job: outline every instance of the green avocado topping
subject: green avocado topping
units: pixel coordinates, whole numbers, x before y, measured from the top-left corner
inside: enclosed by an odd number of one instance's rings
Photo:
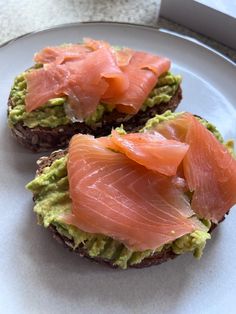
[[[25,107],[25,99],[27,88],[27,83],[25,77],[26,71],[16,77],[10,95],[11,100],[13,105],[9,108],[8,123],[11,128],[18,122],[23,122],[24,126],[31,128],[37,127],[37,126],[54,128],[55,127],[72,123],[68,116],[66,115],[64,107],[67,99],[66,97],[57,98],[49,100],[44,106],[31,112],[26,112]],[[148,98],[144,103],[141,109],[143,111],[160,103],[167,102],[173,97],[181,81],[181,77],[177,75],[177,77],[169,72],[160,76],[157,84],[150,94]],[[90,126],[98,123],[106,112],[111,112],[113,109],[106,105],[101,103],[97,107],[95,112],[85,120],[85,123]]]
[[[138,251],[132,251],[125,247],[122,243],[107,236],[96,234],[91,234],[80,230],[76,227],[71,225],[65,224],[62,219],[62,215],[71,211],[72,203],[69,194],[69,185],[67,175],[67,156],[54,161],[50,167],[44,168],[43,173],[37,177],[26,186],[35,196],[35,203],[34,210],[37,214],[39,219],[39,223],[46,227],[52,224],[60,234],[71,240],[71,245],[72,249],[76,249],[82,243],[91,257],[100,257],[111,261],[116,266],[125,269],[130,265],[138,264],[145,258],[168,248],[177,254],[182,254],[186,252],[192,252],[196,258],[200,258],[207,240],[211,238],[210,233],[203,231],[194,231],[193,233],[185,235],[170,243],[158,248],[154,251],[148,250],[142,252]],[[158,115],[147,123],[145,129],[149,128],[157,123],[176,117],[180,113],[172,113],[168,111],[162,115]],[[210,123],[202,119],[201,121],[216,137],[219,141],[223,141],[221,136],[217,129]],[[204,220],[203,222],[209,231],[211,225],[210,221]],[[121,127],[119,131],[124,132]],[[232,142],[230,146],[232,149]]]
[[[153,118],[149,119],[143,129],[140,130],[140,132],[144,132],[145,131],[153,128],[158,124],[162,122],[167,121],[176,117],[182,114],[182,112],[177,113],[173,113],[169,110],[166,111],[166,112],[161,115],[157,115]],[[224,143],[224,141],[220,133],[216,127],[212,124],[206,120],[202,118],[197,117],[197,118],[209,131],[215,135],[215,137],[220,141],[218,142]],[[229,150],[233,151],[234,145],[233,141],[227,141],[229,142],[225,143],[225,146],[227,146]]]

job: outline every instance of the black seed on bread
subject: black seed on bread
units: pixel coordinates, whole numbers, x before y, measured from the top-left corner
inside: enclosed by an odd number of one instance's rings
[[[60,126],[54,128],[42,127],[29,128],[21,123],[20,122],[14,125],[11,129],[12,133],[19,143],[34,152],[46,151],[54,149],[65,148],[68,144],[71,137],[76,133],[91,134],[97,137],[100,136],[104,136],[110,134],[112,128],[119,127],[122,123],[126,131],[133,132],[143,127],[147,120],[153,117],[157,114],[161,114],[168,110],[174,111],[178,105],[182,98],[182,91],[180,85],[175,94],[169,102],[163,102],[151,108],[147,108],[145,112],[141,111],[137,114],[132,116],[123,114],[114,110],[110,113],[105,113],[100,121],[93,126],[89,126],[84,123],[80,123],[78,122]],[[8,108],[15,107],[10,97],[8,103]]]

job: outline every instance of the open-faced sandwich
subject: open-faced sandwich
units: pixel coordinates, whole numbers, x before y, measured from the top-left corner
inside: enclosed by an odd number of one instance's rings
[[[220,134],[214,126],[205,120],[187,113],[172,113],[168,110],[165,114],[156,116],[148,121],[145,127],[138,132],[126,133],[123,128],[113,129],[110,136],[96,138],[90,135],[77,134],[71,139],[68,150],[54,152],[51,156],[39,158],[36,178],[26,186],[34,194],[34,209],[40,224],[51,229],[55,237],[72,250],[95,261],[125,269],[129,267],[143,267],[161,263],[186,252],[193,252],[194,256],[200,257],[211,232],[224,218],[236,201],[236,161],[233,156],[233,141],[224,142]]]
[[[181,99],[180,76],[170,73],[170,59],[148,53],[127,48],[120,48],[114,47],[103,41],[87,39],[81,44],[70,44],[53,47],[47,47],[35,54],[34,59],[36,65],[17,76],[11,91],[8,104],[8,122],[13,134],[19,142],[33,151],[40,151],[65,147],[72,136],[77,133],[90,134],[97,136],[108,135],[113,127],[119,126],[122,122],[125,129],[130,131],[143,127],[147,120],[156,114],[160,114],[169,109],[174,111]]]

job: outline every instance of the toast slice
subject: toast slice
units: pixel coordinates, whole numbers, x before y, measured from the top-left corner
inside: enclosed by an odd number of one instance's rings
[[[53,150],[66,147],[71,137],[76,133],[91,134],[97,137],[110,134],[111,129],[119,126],[123,124],[125,130],[129,132],[137,130],[142,128],[148,120],[157,114],[161,114],[168,110],[175,111],[182,98],[182,91],[180,86],[181,80],[180,76],[176,76],[168,72],[161,77],[141,110],[135,115],[129,115],[120,113],[114,109],[112,112],[106,111],[98,118],[91,117],[90,121],[80,122],[73,122],[69,120],[64,111],[63,106],[65,99],[61,98],[55,100],[60,104],[53,102],[48,107],[42,108],[34,113],[26,113],[24,109],[24,100],[26,92],[26,81],[24,77],[25,72],[16,78],[9,97],[8,104],[8,122],[12,133],[19,143],[34,152]]]
[[[211,231],[217,226],[208,220],[203,220],[208,230],[200,239],[192,233],[179,238],[173,242],[169,243],[154,251],[132,252],[126,248],[123,244],[113,239],[106,236],[90,234],[84,232],[73,226],[64,224],[58,217],[62,214],[71,211],[72,205],[69,195],[69,185],[67,175],[67,150],[59,150],[54,152],[49,156],[41,157],[37,163],[36,179],[27,185],[27,188],[32,191],[35,204],[34,210],[37,215],[39,224],[49,228],[56,240],[72,251],[84,257],[96,262],[107,265],[114,268],[141,268],[154,265],[157,265],[174,258],[186,252],[192,252],[195,257],[200,257],[206,241],[210,236]],[[215,135],[218,140],[223,143],[223,139],[216,128],[205,120],[201,119],[206,128]],[[167,119],[177,115],[169,112],[155,118],[160,123],[161,119]],[[44,178],[40,182],[37,178]]]

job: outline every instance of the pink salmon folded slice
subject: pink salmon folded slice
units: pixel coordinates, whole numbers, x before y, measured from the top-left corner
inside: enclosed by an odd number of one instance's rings
[[[34,60],[36,63],[43,64],[53,63],[60,64],[64,63],[68,61],[74,61],[83,59],[87,53],[97,50],[101,48],[106,48],[110,50],[114,55],[116,59],[118,67],[124,66],[128,64],[134,52],[133,50],[129,48],[115,49],[107,42],[99,40],[95,40],[90,38],[84,38],[84,39],[82,44],[67,44],[59,46],[52,46],[46,47],[41,50],[34,55]]]
[[[177,173],[177,169],[184,157],[188,150],[189,145],[173,140],[168,140],[158,132],[150,133],[132,133],[128,134],[120,135],[117,131],[113,130],[112,135],[109,139],[110,141],[106,146],[111,149],[118,151],[125,154],[129,158],[151,170],[156,171],[163,174],[168,176],[172,176]]]
[[[159,76],[164,73],[168,71],[170,67],[170,61],[169,59],[153,55],[148,53],[136,51],[131,58],[129,64],[121,68],[127,76],[129,80],[129,85],[128,89],[121,93],[118,97],[110,98],[103,97],[102,100],[106,103],[110,104],[115,105],[118,111],[123,112],[129,114],[136,114],[140,109],[144,102],[148,97],[150,93],[157,83]]]
[[[32,71],[26,74],[28,92],[25,99],[26,105],[26,111],[29,112],[36,109],[44,104],[49,100],[56,97],[64,95],[68,95],[68,102],[77,117],[82,120],[94,112],[102,96],[108,88],[111,95],[115,95],[126,89],[129,84],[126,77],[116,64],[110,51],[105,48],[103,48],[87,54],[86,59],[68,62],[62,65],[52,64],[48,64],[44,66],[44,68]]]
[[[72,200],[72,214],[63,215],[64,222],[77,226],[81,230],[91,233],[107,235],[122,242],[130,249],[137,250],[155,249],[161,246],[195,230],[205,230],[204,226],[196,219],[192,217],[193,213],[188,200],[183,191],[182,179],[175,176],[168,177],[149,170],[128,158],[123,154],[112,151],[104,146],[103,142],[91,136],[79,134],[73,137],[70,143],[67,166],[70,190],[70,196]]]
[[[68,44],[70,45],[59,46],[47,47],[35,54],[34,59],[35,62],[41,64],[46,64],[50,63],[61,64],[66,62],[69,61],[81,60],[85,57],[87,53],[91,52],[91,49],[88,48],[81,44]]]
[[[34,110],[47,103],[50,99],[61,96],[68,96],[68,100],[69,108],[78,121],[83,121],[90,115],[95,112],[99,103],[102,102],[109,106],[115,107],[119,112],[130,114],[136,114],[139,110],[156,84],[159,76],[163,73],[168,71],[170,67],[170,60],[165,58],[127,48],[116,50],[107,42],[86,38],[83,44],[74,44],[56,47],[47,47],[35,55],[35,61],[43,64],[43,68],[32,70],[26,74],[27,88],[27,94],[25,100],[27,113]]]
[[[53,64],[48,64],[46,67],[35,70],[30,71],[26,73],[27,87],[27,93],[25,99],[26,111],[30,112],[40,107],[45,104],[51,99],[59,97],[64,95],[64,91],[66,87],[66,79],[62,79],[65,78],[69,75],[69,71],[62,65],[57,66]]]
[[[172,139],[179,140],[189,145],[189,149],[184,158],[183,163],[183,172],[189,188],[193,193],[191,207],[199,216],[217,223],[222,220],[224,216],[236,202],[236,161],[229,152],[224,145],[219,142],[213,134],[209,131],[191,114],[185,113],[171,120],[158,124],[155,129],[167,138]]]
[[[107,42],[106,41],[96,40],[89,38],[84,38],[83,43],[84,41],[84,46],[89,49],[95,50],[103,48],[105,48],[109,49],[114,56],[116,60],[117,65],[120,67],[128,65],[134,53],[134,50],[131,49],[126,47],[119,49],[117,49],[112,46]]]

